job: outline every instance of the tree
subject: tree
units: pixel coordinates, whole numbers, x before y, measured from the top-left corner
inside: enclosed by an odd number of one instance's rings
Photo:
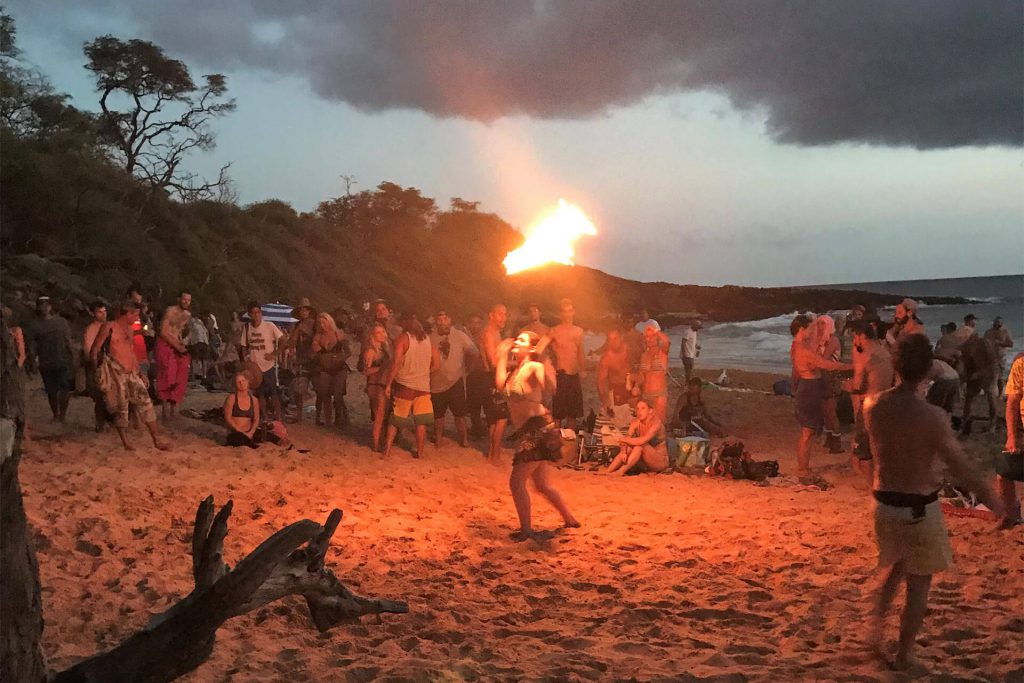
[[[55,92],[46,78],[34,68],[25,65],[21,60],[21,52],[16,43],[16,27],[12,17],[0,10],[0,121],[15,137],[41,139],[53,137],[59,133],[71,132],[76,136],[60,135],[65,146],[80,147],[84,143],[92,144],[92,117],[67,104],[68,95]]]
[[[213,197],[222,186],[230,182],[226,173],[230,164],[223,166],[216,181],[207,181],[181,167],[186,156],[194,150],[209,151],[216,145],[210,123],[237,108],[234,99],[228,99],[226,77],[220,74],[205,74],[203,86],[197,86],[184,63],[168,57],[160,47],[150,42],[134,39],[126,42],[108,35],[96,39],[83,47],[88,60],[86,68],[93,73],[100,96],[101,139],[109,148],[115,161],[128,173],[139,178],[154,188],[163,189],[186,201]]]

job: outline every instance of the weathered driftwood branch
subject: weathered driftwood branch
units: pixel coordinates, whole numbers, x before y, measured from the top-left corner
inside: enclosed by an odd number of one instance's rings
[[[287,595],[304,596],[315,625],[321,632],[341,623],[354,621],[365,614],[404,613],[409,609],[405,602],[363,598],[352,593],[324,565],[324,557],[342,516],[341,510],[334,509],[323,527],[309,520],[302,520],[280,530],[267,539],[232,570],[223,561],[223,544],[232,507],[231,500],[214,516],[214,499],[210,496],[199,505],[196,516],[192,547],[194,591],[179,603],[154,618],[147,627],[111,651],[83,661],[55,677],[54,683],[136,681],[143,683],[163,683],[191,671],[208,658],[213,648],[216,631],[224,621],[271,603]]]

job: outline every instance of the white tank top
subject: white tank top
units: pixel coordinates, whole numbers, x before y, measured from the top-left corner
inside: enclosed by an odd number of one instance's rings
[[[405,332],[409,340],[409,346],[396,373],[395,381],[404,386],[417,391],[430,392],[430,368],[432,353],[432,347],[428,336],[420,340]]]

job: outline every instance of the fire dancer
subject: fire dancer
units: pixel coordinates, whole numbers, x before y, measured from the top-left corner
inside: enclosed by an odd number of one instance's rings
[[[517,441],[510,480],[510,487],[520,523],[520,529],[512,534],[513,540],[526,540],[532,536],[531,505],[527,482],[532,479],[535,487],[561,515],[566,528],[578,528],[580,524],[571,513],[558,491],[551,485],[549,461],[558,461],[561,456],[561,437],[557,426],[542,403],[543,392],[557,390],[554,369],[548,362],[541,362],[537,353],[538,336],[531,332],[523,332],[515,340],[505,339],[498,343],[495,387],[503,387],[508,399],[508,408],[513,424],[517,429]],[[510,368],[509,363],[510,350],[516,364]]]
[[[932,352],[928,339],[921,334],[900,338],[895,351],[894,366],[898,380],[897,386],[865,400],[865,421],[874,462],[874,528],[879,551],[879,567],[889,568],[886,579],[877,592],[870,643],[875,651],[879,653],[884,618],[901,582],[906,582],[906,604],[903,611],[895,667],[908,670],[916,664],[911,652],[927,611],[927,600],[932,574],[950,567],[952,553],[938,498],[938,491],[942,484],[941,465],[947,465],[954,480],[977,495],[997,516],[1003,513],[1003,503],[968,463],[944,412],[923,399],[919,387],[931,368]]]

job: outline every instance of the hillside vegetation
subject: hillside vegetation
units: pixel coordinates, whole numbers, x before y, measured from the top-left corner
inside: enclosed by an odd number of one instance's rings
[[[416,189],[385,182],[371,190],[325,199],[311,212],[298,212],[285,201],[271,199],[240,207],[225,175],[209,184],[185,172],[185,153],[214,147],[208,122],[234,110],[223,75],[205,76],[205,84],[193,82],[186,67],[150,43],[101,37],[86,46],[87,66],[96,76],[98,92],[128,95],[121,102],[142,102],[135,109],[115,110],[109,99],[99,115],[74,108],[41,77],[21,64],[11,18],[0,14],[0,151],[0,240],[3,301],[23,312],[37,295],[46,294],[74,308],[96,297],[115,301],[130,283],[138,283],[157,306],[171,302],[181,287],[191,290],[198,309],[223,314],[250,300],[293,302],[305,296],[325,311],[381,297],[398,309],[411,308],[425,314],[444,306],[457,315],[483,311],[499,300],[516,309],[533,300],[553,312],[561,296],[573,297],[584,322],[645,307],[656,315],[700,313],[721,321],[761,318],[801,309],[822,310],[846,307],[853,303],[892,304],[900,297],[848,292],[783,288],[705,287],[629,281],[590,268],[553,266],[507,278],[501,264],[506,253],[520,244],[523,236],[497,215],[480,211],[476,202],[453,198],[445,207]],[[146,106],[172,122],[184,121],[183,135],[140,126],[149,119]],[[154,133],[150,147],[137,142]]]

